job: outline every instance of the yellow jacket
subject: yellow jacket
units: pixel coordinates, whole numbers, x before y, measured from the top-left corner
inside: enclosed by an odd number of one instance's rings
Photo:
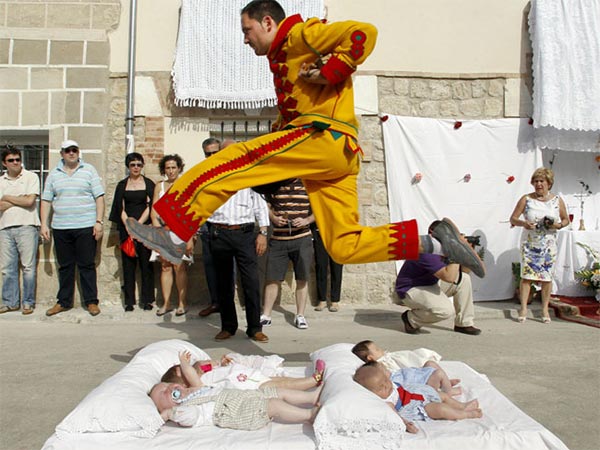
[[[373,50],[376,41],[377,31],[374,26],[366,23],[348,21],[325,24],[315,17],[303,22],[299,14],[284,18],[279,25],[276,36],[267,55],[274,80],[278,102],[279,117],[273,127],[276,131],[289,125],[299,126],[316,121],[331,124],[331,128],[356,137],[358,123],[354,113],[354,101],[351,75]],[[299,78],[298,73],[303,63],[310,64],[315,63],[320,57],[328,54],[332,55],[328,62],[321,67],[321,74],[330,82],[326,85],[311,83]]]

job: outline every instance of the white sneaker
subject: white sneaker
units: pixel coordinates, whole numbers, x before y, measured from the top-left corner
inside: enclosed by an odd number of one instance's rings
[[[260,316],[260,325],[264,327],[270,326],[272,325],[272,321],[270,316],[267,316],[263,314],[263,315]]]
[[[302,315],[296,315],[295,318],[295,323],[294,321],[295,326],[299,329],[306,329],[308,328],[308,324],[304,316]]]

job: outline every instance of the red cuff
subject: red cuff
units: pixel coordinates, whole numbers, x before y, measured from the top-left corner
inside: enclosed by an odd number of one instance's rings
[[[327,63],[321,67],[321,74],[327,79],[330,84],[337,84],[343,81],[352,75],[355,70],[339,59],[334,56],[331,56]]]
[[[413,219],[413,220],[390,224],[390,237],[395,240],[390,245],[389,251],[391,260],[404,259],[418,259],[419,255],[419,247],[420,239],[418,233],[417,221]]]

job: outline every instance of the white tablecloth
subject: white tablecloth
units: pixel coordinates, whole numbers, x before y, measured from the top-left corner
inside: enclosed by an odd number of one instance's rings
[[[578,242],[586,244],[595,249],[600,251],[600,231],[573,231],[565,229],[558,232],[558,252],[553,283],[553,294],[576,297],[593,296],[594,292],[581,286],[579,282],[575,280],[574,272],[590,265],[592,261],[584,249],[576,244]]]

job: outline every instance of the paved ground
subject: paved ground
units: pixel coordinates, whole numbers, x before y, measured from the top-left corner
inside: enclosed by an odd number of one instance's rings
[[[287,307],[273,313],[274,325],[264,330],[272,340],[267,344],[257,344],[247,339],[242,331],[229,341],[217,343],[212,339],[219,330],[219,315],[199,320],[194,309],[187,317],[156,317],[153,312],[136,311],[125,317],[119,308],[105,308],[100,316],[92,318],[82,310],[72,311],[47,319],[41,308],[28,318],[11,312],[0,316],[0,349],[2,356],[0,375],[0,448],[8,450],[39,449],[57,425],[87,393],[126,364],[141,347],[158,340],[176,338],[188,340],[216,357],[230,350],[248,354],[278,353],[292,365],[303,365],[312,350],[337,342],[355,342],[368,338],[391,350],[425,347],[436,350],[447,360],[461,360],[488,376],[495,386],[528,414],[551,430],[572,450],[597,450],[600,446],[600,329],[557,320],[546,326],[539,321],[539,312],[534,310],[535,317],[522,326],[514,321],[514,304],[505,302],[476,303],[477,325],[484,331],[480,337],[470,337],[449,331],[450,322],[444,322],[417,336],[409,336],[400,330],[402,307],[393,305],[346,308],[338,313],[310,311],[307,315],[311,328],[299,331],[291,326],[293,315]]]

